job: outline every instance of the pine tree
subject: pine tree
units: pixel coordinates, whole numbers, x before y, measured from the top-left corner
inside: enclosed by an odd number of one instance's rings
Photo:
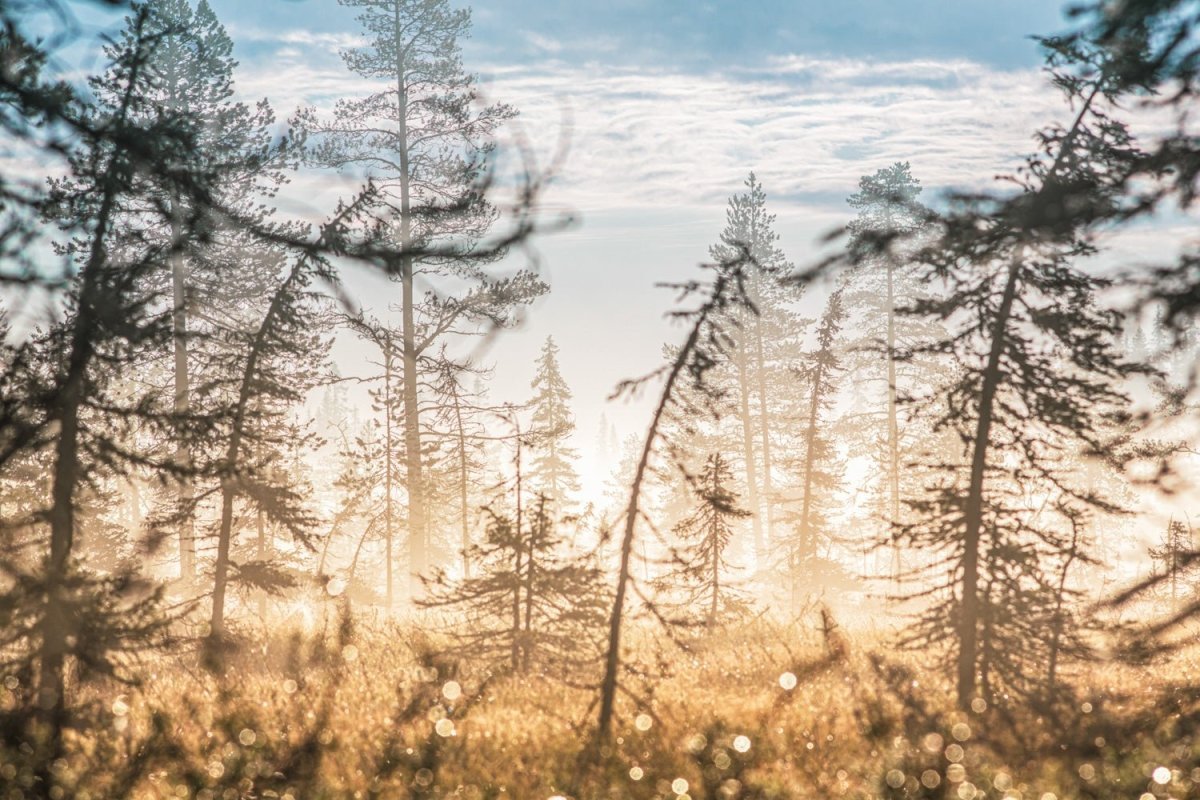
[[[317,142],[313,160],[328,167],[366,171],[379,191],[380,202],[375,209],[375,227],[386,231],[403,252],[386,264],[389,274],[401,284],[401,375],[409,528],[409,557],[415,591],[421,587],[415,577],[427,567],[429,513],[423,461],[419,363],[450,335],[475,333],[482,327],[504,327],[516,309],[548,290],[530,271],[496,279],[484,267],[503,253],[502,248],[474,246],[487,235],[498,214],[481,190],[497,129],[516,112],[504,105],[479,106],[475,78],[462,69],[459,42],[469,34],[470,18],[468,11],[451,9],[447,0],[339,0],[341,4],[362,10],[358,18],[371,40],[369,46],[343,51],[347,67],[364,78],[386,82],[386,88],[359,100],[340,100],[331,121],[321,122],[311,110],[304,117]],[[438,241],[458,243],[440,255],[417,256],[416,250],[430,248]],[[417,294],[419,280],[432,287],[423,298]]]
[[[631,566],[637,539],[637,526],[644,513],[645,496],[657,456],[664,452],[677,467],[686,469],[687,454],[682,443],[665,438],[671,415],[680,407],[684,386],[692,386],[693,403],[703,397],[710,411],[723,397],[721,390],[711,382],[711,372],[722,363],[733,340],[732,333],[742,312],[755,307],[746,290],[749,274],[759,270],[770,271],[769,267],[751,257],[740,247],[734,259],[704,266],[714,275],[709,282],[692,281],[672,287],[680,291],[680,303],[698,297],[697,306],[673,311],[670,316],[690,322],[684,342],[664,366],[645,376],[619,384],[615,396],[635,391],[654,379],[663,378],[663,386],[632,470],[628,498],[621,520],[616,590],[609,619],[604,675],[601,682],[596,734],[591,749],[591,758],[596,758],[610,737],[617,693],[626,598],[633,580]]]
[[[537,373],[530,386],[535,392],[530,402],[532,411],[531,430],[536,454],[532,463],[531,476],[534,491],[545,495],[560,514],[570,509],[570,495],[580,489],[579,480],[573,464],[577,457],[577,451],[568,444],[575,430],[575,422],[570,406],[572,395],[561,374],[558,359],[558,349],[551,336],[547,338],[537,362]]]
[[[728,489],[731,478],[728,464],[718,452],[707,457],[702,471],[694,480],[693,492],[698,503],[689,514],[671,529],[678,545],[671,548],[672,558],[665,573],[656,579],[655,588],[679,596],[677,600],[667,599],[666,605],[684,609],[705,608],[703,619],[709,627],[716,625],[721,618],[743,613],[748,605],[729,584],[728,575],[731,569],[726,551],[734,536],[733,521],[748,516],[749,512],[737,507],[737,497]]]

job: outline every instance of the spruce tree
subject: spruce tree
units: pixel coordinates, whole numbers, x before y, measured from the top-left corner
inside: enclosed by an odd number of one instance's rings
[[[442,569],[429,580],[429,595],[418,602],[422,608],[448,610],[466,615],[466,623],[456,626],[454,652],[489,663],[504,664],[514,672],[528,674],[534,666],[564,678],[599,661],[604,619],[605,597],[600,587],[601,571],[586,559],[563,554],[564,544],[551,513],[551,503],[540,494],[521,515],[519,527],[514,516],[487,509],[489,519],[483,541],[472,546],[471,562],[477,565],[477,575],[454,580]]]
[[[491,438],[483,417],[495,413],[495,408],[486,403],[482,381],[490,372],[467,361],[461,362],[451,358],[443,351],[436,360],[431,381],[435,404],[428,415],[431,423],[428,437],[439,445],[439,453],[432,467],[440,480],[434,481],[434,487],[442,489],[446,508],[455,508],[458,545],[465,577],[472,576],[472,522],[478,517],[480,480],[485,468],[485,446]],[[464,385],[468,376],[476,379],[475,389],[471,389]]]
[[[275,117],[265,100],[252,107],[234,100],[232,41],[205,0],[193,7],[190,0],[149,0],[130,7],[144,18],[144,39],[149,42],[139,113],[149,120],[165,111],[188,119],[194,135],[194,168],[209,170],[211,203],[200,204],[154,173],[144,176],[147,203],[127,209],[119,224],[139,228],[144,236],[169,251],[164,268],[145,277],[149,285],[172,304],[171,378],[176,413],[186,415],[194,404],[216,399],[211,384],[222,358],[211,351],[221,346],[221,330],[249,325],[255,313],[246,307],[271,291],[271,284],[279,269],[278,257],[265,258],[253,232],[240,225],[228,224],[228,216],[268,227],[270,210],[262,204],[282,183],[283,150],[273,149]],[[178,508],[170,521],[178,530],[180,577],[190,582],[196,575],[194,503],[195,487],[190,479],[178,482]],[[176,436],[173,445],[181,469],[186,471],[198,455],[192,453],[186,437]],[[117,104],[120,87],[101,80],[93,83],[100,104]],[[129,27],[108,51],[132,45]],[[195,412],[221,413],[202,404]],[[202,229],[203,236],[184,235]]]
[[[1026,693],[1036,691],[1061,605],[1045,566],[1071,554],[1074,529],[1088,514],[1116,512],[1110,499],[1073,479],[1071,454],[1104,452],[1105,431],[1128,416],[1122,381],[1139,371],[1116,351],[1122,316],[1102,306],[1099,296],[1111,283],[1077,263],[1095,252],[1093,225],[1117,213],[1122,203],[1120,181],[1139,154],[1124,126],[1105,112],[1102,99],[1114,99],[1112,77],[1102,57],[1079,63],[1080,51],[1061,40],[1043,40],[1052,77],[1073,104],[1073,123],[1040,132],[1041,149],[1012,180],[1019,187],[1014,195],[962,197],[939,222],[936,239],[918,253],[921,281],[944,287],[937,297],[920,298],[903,312],[946,324],[946,337],[909,349],[903,356],[952,355],[961,368],[946,392],[937,428],[956,431],[965,446],[964,460],[929,465],[942,473],[926,495],[910,503],[917,519],[902,525],[902,536],[914,546],[939,553],[951,570],[939,570],[935,580],[943,589],[908,639],[919,647],[949,639],[954,643],[958,704],[968,709],[981,683]],[[1052,509],[1033,518],[1026,499],[1035,489],[1057,497]]]
[[[531,470],[531,477],[534,491],[545,495],[559,514],[570,508],[570,494],[580,491],[579,480],[573,463],[577,458],[577,451],[568,444],[576,428],[571,406],[572,395],[561,373],[558,358],[558,348],[552,337],[548,337],[536,362],[537,372],[530,386],[535,392],[529,404],[532,411],[531,428],[535,453]]]
[[[776,485],[779,440],[787,435],[786,413],[779,402],[788,395],[785,386],[786,363],[796,354],[797,334],[805,326],[793,307],[802,294],[795,286],[779,282],[792,268],[779,246],[774,214],[768,213],[765,189],[752,172],[745,183],[746,193],[731,195],[726,212],[726,224],[716,245],[710,247],[710,256],[717,263],[732,263],[744,254],[759,267],[747,272],[745,290],[749,303],[732,309],[734,315],[729,354],[722,367],[730,386],[727,413],[722,414],[735,430],[730,431],[730,444],[736,444],[736,452],[744,473],[745,498],[751,524],[755,555],[764,560],[775,534],[774,527],[779,502]]]
[[[175,459],[130,451],[126,446],[136,429],[149,429],[164,437],[179,431],[204,432],[202,421],[176,413],[168,398],[152,390],[131,398],[119,382],[124,373],[148,354],[170,345],[170,316],[146,287],[148,276],[161,269],[169,250],[146,243],[139,231],[121,228],[120,219],[138,209],[156,206],[149,189],[167,180],[181,195],[210,199],[209,173],[194,156],[198,132],[186,117],[150,113],[145,91],[151,79],[147,67],[158,38],[147,26],[147,12],[138,8],[129,21],[128,36],[108,50],[113,65],[97,83],[115,102],[70,109],[78,136],[68,149],[68,174],[53,180],[45,209],[47,221],[63,231],[62,255],[74,268],[61,319],[20,345],[5,369],[3,409],[12,417],[3,424],[5,463],[22,453],[46,452],[49,489],[36,531],[41,555],[29,569],[15,562],[6,568],[19,574],[5,587],[6,645],[37,663],[37,707],[44,725],[31,740],[43,749],[44,787],[57,783],[49,768],[62,755],[71,706],[67,676],[73,664],[80,678],[120,674],[124,657],[154,644],[164,632],[167,619],[158,607],[159,591],[138,588],[138,576],[125,570],[115,575],[98,574],[80,562],[78,548],[88,516],[84,506],[88,493],[146,466],[165,475],[180,475]]]
[[[666,594],[665,604],[678,609],[691,610],[704,609],[702,619],[711,628],[722,618],[744,613],[748,605],[729,584],[730,565],[727,550],[734,536],[733,521],[748,516],[748,512],[737,506],[738,497],[729,490],[731,479],[728,464],[718,452],[706,458],[703,469],[693,482],[692,490],[698,502],[690,513],[671,528],[676,544],[671,547],[671,559],[666,572],[655,580],[655,587]]]
[[[860,178],[858,191],[846,200],[859,213],[850,224],[849,248],[869,247],[845,278],[844,301],[848,322],[846,329],[853,332],[846,342],[851,378],[858,389],[853,412],[857,437],[870,452],[878,476],[875,489],[879,515],[890,531],[901,519],[904,498],[919,490],[920,473],[904,464],[902,455],[930,442],[930,430],[915,414],[914,393],[942,381],[940,364],[934,359],[900,361],[897,355],[941,334],[938,324],[898,312],[928,291],[919,281],[912,259],[929,213],[918,201],[922,188],[907,162],[899,162]],[[868,242],[894,236],[905,243],[900,248],[870,249]],[[893,540],[891,559],[891,576],[897,580],[903,571],[899,548]]]
[[[802,419],[802,455],[798,469],[800,493],[793,512],[793,534],[785,544],[786,571],[793,613],[799,610],[806,585],[810,594],[818,594],[830,572],[831,561],[820,557],[820,545],[833,537],[829,515],[833,504],[831,496],[839,486],[841,476],[835,442],[830,433],[832,426],[829,416],[837,400],[838,380],[843,371],[841,335],[846,316],[842,289],[830,295],[817,327],[815,347],[803,356],[796,368],[796,376],[807,391]]]

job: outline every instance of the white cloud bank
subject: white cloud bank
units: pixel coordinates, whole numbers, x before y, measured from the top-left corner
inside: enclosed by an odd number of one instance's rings
[[[484,70],[487,97],[520,108],[523,131],[543,154],[552,151],[562,133],[564,111],[571,122],[571,150],[555,199],[585,213],[605,210],[721,203],[752,168],[757,171],[776,199],[830,208],[855,189],[859,176],[898,160],[912,161],[914,173],[931,188],[978,186],[1011,167],[1032,147],[1035,129],[1070,112],[1037,71],[997,71],[972,62],[923,60],[899,62],[812,59],[795,56],[755,69],[733,69],[722,75],[635,70],[597,65],[582,67],[554,61]],[[305,36],[287,31],[276,34],[274,56],[243,66],[237,83],[246,96],[270,96],[280,112],[304,103],[328,108],[337,98],[359,96],[372,86],[345,71],[335,58],[294,51]]]

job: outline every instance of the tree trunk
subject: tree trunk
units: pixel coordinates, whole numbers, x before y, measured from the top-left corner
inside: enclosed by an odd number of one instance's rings
[[[512,647],[511,658],[513,672],[520,670],[521,661],[520,657],[522,648],[521,601],[523,552],[522,541],[522,486],[520,430],[518,426],[516,444],[516,527],[514,533],[516,559],[514,575],[514,590],[512,614]]]
[[[979,412],[973,444],[970,480],[964,511],[964,526],[962,592],[958,634],[960,646],[957,665],[957,702],[961,709],[968,710],[974,694],[978,643],[978,610],[979,553],[983,512],[983,497],[990,432],[997,391],[1003,376],[1001,361],[1004,353],[1008,322],[1011,314],[1020,274],[1019,253],[1008,269],[1003,295],[992,329],[990,350],[980,391]]]
[[[897,394],[896,365],[895,349],[896,345],[894,287],[894,265],[889,257],[886,268],[887,356],[887,413],[889,460],[890,522],[892,542],[892,577],[894,581],[899,582],[902,570],[900,544],[894,533],[900,518],[899,457]]]
[[[757,461],[753,443],[754,427],[750,407],[750,390],[749,361],[745,338],[745,330],[743,326],[739,333],[736,361],[737,377],[739,396],[739,413],[742,430],[742,444],[747,490],[747,503],[749,507],[755,555],[757,560],[761,562],[765,557],[757,472]]]
[[[384,371],[385,461],[385,512],[386,574],[386,607],[389,612],[394,608],[394,551],[393,504],[393,457],[394,451],[392,425],[392,350],[390,336],[384,336]]]
[[[174,352],[174,412],[181,418],[190,411],[190,384],[188,364],[186,295],[184,258],[181,253],[172,253],[171,260],[174,310],[172,316]],[[194,581],[196,573],[194,517],[191,508],[193,503],[194,491],[191,479],[185,476],[178,486],[178,500],[180,509],[184,514],[179,524],[180,579],[186,582]],[[190,469],[192,460],[187,440],[181,437],[177,443],[175,458],[178,465],[185,470]],[[176,242],[179,235],[175,211],[172,215],[172,239]]]
[[[180,248],[182,233],[180,200],[176,195],[169,198],[171,253],[169,259],[173,301],[172,324],[174,397],[174,413],[181,418],[190,411],[190,380],[188,354],[188,320],[185,258]],[[191,479],[185,476],[180,481],[177,492],[178,505],[183,515],[179,521],[178,540],[180,567],[180,579],[186,583],[194,580],[196,575],[195,533],[194,518],[191,507],[194,500],[194,488]],[[179,77],[176,67],[181,57],[176,36],[171,34],[167,39],[167,49],[165,87],[168,107],[173,111],[181,111],[179,100]],[[192,462],[190,447],[185,438],[180,437],[176,444],[175,462],[184,470],[190,469]]]
[[[806,441],[806,448],[803,477],[803,496],[799,532],[798,531],[800,556],[797,560],[797,569],[804,563],[804,559],[816,552],[811,529],[812,495],[816,462],[816,453],[817,427],[819,420],[821,394],[823,389],[824,369],[819,362],[814,371],[811,398],[807,424]]]
[[[468,491],[468,456],[465,431],[462,416],[461,399],[456,382],[452,381],[456,430],[459,460],[459,505],[461,550],[463,562],[464,577],[471,578],[470,549]]]
[[[238,398],[233,417],[222,476],[222,508],[218,534],[218,545],[214,573],[213,599],[210,621],[210,640],[218,645],[224,635],[225,600],[228,580],[229,560],[233,530],[233,514],[235,498],[238,492],[238,475],[242,445],[253,382],[258,370],[258,365],[270,333],[276,322],[285,294],[300,277],[303,259],[295,263],[289,274],[274,294],[249,350],[245,367],[241,377]]]
[[[637,521],[641,513],[641,490],[658,437],[662,418],[671,402],[677,381],[698,344],[702,329],[714,307],[711,302],[703,308],[668,373],[660,399],[653,415],[636,469],[625,514],[616,590],[609,622],[609,632],[605,661],[605,670],[601,685],[597,728],[592,755],[596,758],[600,753],[600,745],[610,738],[618,680],[617,674],[620,664],[620,646],[624,604],[630,578],[630,563],[633,550]],[[714,296],[723,296],[726,284],[719,278],[714,288]]]
[[[81,476],[79,453],[80,419],[87,370],[93,358],[96,329],[95,309],[103,300],[98,294],[99,275],[108,258],[105,244],[117,194],[115,177],[111,171],[107,176],[87,261],[82,271],[78,309],[72,332],[67,368],[54,411],[59,428],[51,479],[51,507],[48,514],[50,533],[50,551],[45,580],[46,593],[39,659],[38,705],[49,728],[49,753],[43,763],[49,765],[62,756],[63,732],[67,722],[66,673],[71,621],[67,609],[69,602],[65,586],[74,544],[76,520],[75,496]],[[47,773],[42,779],[49,782],[53,777]],[[127,108],[129,94],[127,90],[124,112]]]
[[[417,365],[418,359],[415,325],[414,261],[410,254],[401,257],[402,309],[403,394],[407,483],[408,496],[410,595],[416,598],[421,592],[420,576],[426,569],[426,515],[420,429]],[[400,234],[402,247],[408,248],[412,239],[410,157],[408,145],[406,67],[400,43],[403,32],[400,16],[400,4],[394,5],[394,32],[397,46],[396,51],[398,148],[400,160],[400,191],[401,197]]]
[[[719,572],[720,561],[718,548],[719,526],[719,517],[714,516],[713,526],[714,530],[710,532],[712,537],[711,568],[711,575],[712,589],[710,601],[709,618],[708,622],[710,627],[715,626],[718,614],[720,585]]]
[[[1054,618],[1054,625],[1049,646],[1047,678],[1047,693],[1051,695],[1055,691],[1057,676],[1057,670],[1061,648],[1061,642],[1065,627],[1065,619],[1066,585],[1069,571],[1078,554],[1078,528],[1073,529],[1071,547],[1061,569],[1057,590]]]
[[[757,383],[759,411],[759,429],[763,463],[762,487],[766,521],[765,539],[767,550],[771,548],[775,540],[774,526],[775,522],[775,501],[773,488],[770,434],[770,417],[768,409],[768,396],[766,376],[767,369],[761,317],[755,322]]]

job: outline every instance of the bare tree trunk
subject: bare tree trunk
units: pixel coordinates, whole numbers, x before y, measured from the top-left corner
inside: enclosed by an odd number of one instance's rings
[[[402,309],[403,393],[407,483],[408,497],[410,595],[416,598],[422,591],[420,576],[426,569],[426,514],[421,446],[417,367],[418,357],[415,326],[414,260],[410,254],[401,257]],[[412,239],[410,154],[408,144],[406,68],[403,49],[396,47],[398,147],[400,162],[401,245],[407,249]],[[397,45],[401,40],[403,32],[400,16],[400,3],[394,5],[394,29]]]
[[[759,429],[763,463],[762,487],[766,521],[765,540],[766,546],[769,552],[775,540],[775,502],[773,486],[770,432],[770,417],[768,407],[768,394],[766,376],[767,369],[761,317],[755,323],[757,384],[759,412]]]
[[[393,457],[394,453],[392,423],[392,349],[390,336],[384,335],[384,374],[385,458],[385,505],[386,579],[386,607],[390,612],[394,607],[394,539],[393,516]]]
[[[751,521],[756,559],[760,561],[765,557],[757,472],[757,460],[754,448],[754,426],[750,408],[750,388],[749,361],[745,338],[745,325],[739,331],[736,360],[737,378],[739,397],[739,413],[742,431],[742,445],[747,488],[747,501]]]
[[[454,404],[456,432],[459,460],[459,506],[461,551],[463,562],[464,577],[470,578],[471,574],[468,495],[468,456],[466,438],[462,415],[462,402],[456,381],[451,380],[451,388]]]
[[[812,497],[816,459],[817,427],[819,419],[821,395],[824,388],[824,367],[819,362],[814,371],[806,435],[806,447],[803,476],[803,498],[798,536],[799,540],[799,558],[797,558],[797,568],[803,564],[803,560],[815,553],[815,545],[813,533],[811,529]]]
[[[896,347],[894,281],[894,265],[889,257],[886,268],[887,356],[887,397],[890,505],[890,523],[892,539],[892,577],[894,581],[899,582],[902,570],[900,544],[895,535],[896,526],[900,519],[899,455],[896,365]]]
[[[521,546],[522,526],[522,490],[521,445],[520,431],[518,426],[516,441],[516,527],[515,532],[516,550],[516,559],[514,575],[514,590],[512,614],[512,650],[511,654],[512,668],[515,673],[520,669],[521,662],[520,658],[522,649],[521,601],[523,550]]]
[[[188,319],[185,257],[180,249],[182,233],[180,200],[176,195],[170,198],[170,233],[172,250],[169,261],[171,275],[173,304],[172,323],[174,398],[174,412],[181,418],[190,411],[190,379],[188,357]],[[179,483],[177,493],[178,505],[184,516],[180,517],[178,534],[180,567],[180,579],[185,582],[194,581],[196,574],[195,528],[193,512],[194,490],[192,481],[185,476]],[[181,111],[179,100],[180,77],[176,71],[180,58],[177,35],[169,35],[167,39],[167,49],[165,87],[168,97],[167,104],[175,112]],[[188,442],[182,436],[176,443],[175,462],[185,470],[191,467],[192,457]]]

